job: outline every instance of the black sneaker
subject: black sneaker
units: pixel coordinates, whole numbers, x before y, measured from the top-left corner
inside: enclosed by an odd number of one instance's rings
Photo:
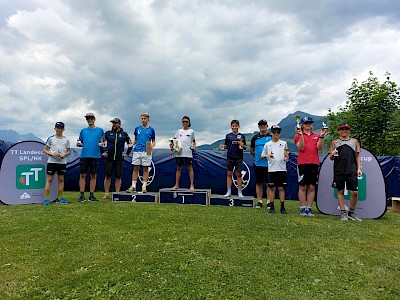
[[[275,209],[274,205],[271,205],[269,211],[269,213],[275,213]]]
[[[284,207],[280,209],[281,214],[287,214],[286,209]]]
[[[262,208],[262,202],[258,202],[256,206],[256,208]]]
[[[78,202],[85,202],[85,198],[86,197],[82,196],[78,199]]]
[[[90,196],[88,200],[92,202],[98,202],[99,200],[94,197],[95,196]]]
[[[269,201],[267,204],[267,209],[270,209],[271,205],[271,203]]]

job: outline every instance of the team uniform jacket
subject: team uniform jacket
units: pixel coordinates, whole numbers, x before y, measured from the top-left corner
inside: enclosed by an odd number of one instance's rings
[[[125,143],[130,144],[131,140],[127,132],[126,132],[121,128],[117,131],[110,130],[105,133],[105,139],[107,142],[107,146],[105,152],[107,152],[108,153],[107,160],[123,160],[122,154],[124,150]],[[132,147],[128,147],[126,154],[129,155],[132,150]]]

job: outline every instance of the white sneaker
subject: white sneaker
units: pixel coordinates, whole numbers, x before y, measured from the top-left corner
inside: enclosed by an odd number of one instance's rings
[[[229,192],[228,192],[223,196],[226,198],[231,197],[231,193]]]
[[[242,199],[243,198],[244,198],[243,194],[242,193],[238,193],[238,197]]]

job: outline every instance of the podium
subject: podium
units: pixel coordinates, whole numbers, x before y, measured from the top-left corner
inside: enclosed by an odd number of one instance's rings
[[[209,205],[233,206],[253,208],[254,206],[254,197],[250,196],[245,196],[244,198],[240,198],[237,196],[232,195],[231,197],[226,197],[226,198],[222,195],[213,194],[210,198]]]
[[[164,188],[159,190],[159,203],[185,204],[209,205],[209,198],[211,194],[211,190],[205,189],[200,190],[200,189],[191,190],[189,189],[176,189]]]
[[[145,193],[139,192],[130,193],[124,192],[116,192],[112,193],[112,201],[115,202],[129,202],[150,203],[157,203],[158,197],[158,193],[149,192]]]

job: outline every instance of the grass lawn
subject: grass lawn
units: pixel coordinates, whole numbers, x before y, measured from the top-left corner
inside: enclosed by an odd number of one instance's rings
[[[35,205],[0,206],[0,299],[297,299],[400,299],[400,214],[389,210],[382,219],[343,222],[337,217],[318,214],[313,218],[298,216],[298,202],[290,201],[286,204],[288,215],[268,214],[267,208],[259,209],[228,207],[138,203],[113,203],[108,201],[77,203],[79,192],[68,192],[65,197],[73,203],[68,205],[54,204],[49,206]],[[99,199],[103,194],[97,193]]]

